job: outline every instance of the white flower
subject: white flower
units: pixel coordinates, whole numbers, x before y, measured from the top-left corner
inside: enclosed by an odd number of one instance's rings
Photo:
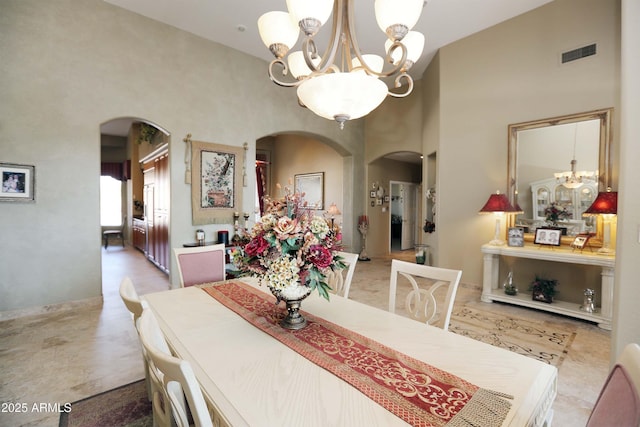
[[[285,255],[274,259],[269,265],[264,278],[269,285],[275,289],[284,289],[293,285],[297,286],[299,279],[299,268],[296,259],[288,255]]]
[[[312,219],[310,226],[310,230],[321,239],[324,239],[329,231],[329,227],[325,219],[315,215]]]

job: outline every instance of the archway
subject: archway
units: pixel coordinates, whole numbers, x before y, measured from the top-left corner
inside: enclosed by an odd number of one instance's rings
[[[109,256],[118,251],[135,249],[139,251],[153,264],[162,272],[168,273],[170,262],[169,223],[170,215],[170,177],[168,153],[170,134],[163,128],[149,120],[133,117],[121,117],[100,123],[101,165],[101,181],[106,174],[115,177],[119,184],[120,195],[114,194],[111,199],[106,198],[101,185],[101,231],[111,226],[102,222],[102,214],[114,206],[120,211],[113,214],[124,219],[122,245],[103,245],[102,257]],[[105,292],[103,279],[103,293]]]

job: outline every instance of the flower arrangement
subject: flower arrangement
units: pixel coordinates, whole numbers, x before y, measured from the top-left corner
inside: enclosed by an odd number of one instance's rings
[[[302,199],[305,193],[291,193],[287,188],[285,196],[280,199],[265,198],[265,213],[251,230],[248,243],[243,247],[235,250],[232,255],[233,261],[243,275],[250,275],[258,278],[269,286],[278,299],[294,299],[305,296],[316,289],[321,296],[328,300],[330,287],[326,280],[327,275],[330,271],[346,268],[337,252],[340,248],[341,234],[337,227],[332,229],[328,220],[315,214]]]
[[[540,276],[536,275],[534,281],[530,284],[530,289],[532,292],[532,299],[536,301],[540,301],[550,303],[553,301],[553,298],[558,291],[554,288],[558,285],[558,281],[554,279],[546,279]]]
[[[561,208],[553,201],[544,211],[546,217],[545,219],[550,225],[557,226],[558,221],[568,219],[572,217],[572,213],[566,210],[566,208]]]

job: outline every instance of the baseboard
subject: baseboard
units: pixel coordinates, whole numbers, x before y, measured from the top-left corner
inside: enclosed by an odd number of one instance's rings
[[[0,312],[0,321],[16,319],[24,317],[44,314],[48,314],[80,308],[99,307],[103,305],[103,296],[84,299],[55,304],[51,304],[37,307],[32,307],[16,310]]]

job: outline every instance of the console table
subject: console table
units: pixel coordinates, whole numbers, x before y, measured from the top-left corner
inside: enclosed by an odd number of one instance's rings
[[[549,248],[530,245],[522,247],[496,246],[486,244],[480,249],[484,255],[483,288],[481,300],[485,302],[498,301],[556,313],[595,322],[603,329],[611,330],[611,325],[613,310],[614,273],[615,257],[590,253],[575,252],[566,248]],[[553,303],[549,304],[532,300],[531,294],[526,292],[513,296],[505,294],[499,283],[499,256],[533,259],[579,265],[589,265],[601,267],[601,306],[599,312],[591,313],[581,310],[578,304],[554,299]]]

